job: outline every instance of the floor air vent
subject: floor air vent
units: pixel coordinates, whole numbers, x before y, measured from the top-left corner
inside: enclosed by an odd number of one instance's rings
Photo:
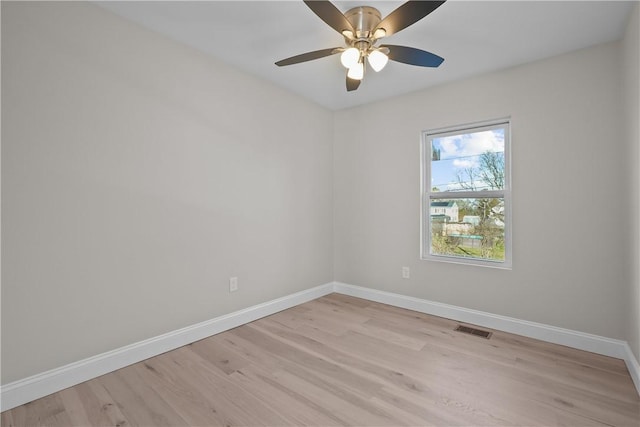
[[[490,338],[492,334],[491,332],[473,328],[465,326],[460,325],[459,324],[455,330],[456,331],[466,333],[468,334],[477,336],[488,339]]]

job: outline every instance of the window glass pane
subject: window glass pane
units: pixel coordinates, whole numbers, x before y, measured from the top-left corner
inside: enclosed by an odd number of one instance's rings
[[[493,129],[435,137],[431,137],[431,191],[469,191],[500,190],[504,189],[505,171],[505,127],[498,127]]]
[[[428,225],[431,235],[431,254],[496,261],[505,261],[505,211],[504,198],[460,198],[458,199],[431,199],[430,204],[430,211]]]

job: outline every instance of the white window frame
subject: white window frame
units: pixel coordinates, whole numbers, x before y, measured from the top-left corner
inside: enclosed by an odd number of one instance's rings
[[[421,160],[421,204],[420,227],[420,258],[423,260],[453,263],[507,269],[512,269],[512,243],[513,237],[511,207],[512,203],[511,188],[511,121],[510,117],[499,119],[428,130],[422,132],[420,156]],[[432,200],[461,199],[466,198],[504,198],[505,230],[505,257],[504,261],[500,261],[431,253],[431,228],[430,205]],[[505,144],[504,149],[505,173],[503,190],[457,191],[432,191],[431,180],[432,139],[452,135],[457,135],[495,129],[498,128],[505,128]]]

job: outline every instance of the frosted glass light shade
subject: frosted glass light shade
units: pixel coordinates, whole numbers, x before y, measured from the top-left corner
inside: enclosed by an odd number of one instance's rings
[[[375,50],[368,54],[368,61],[374,71],[378,72],[382,70],[386,65],[388,61],[388,56],[378,50]]]
[[[350,67],[348,72],[347,75],[350,79],[358,80],[362,80],[364,75],[364,64],[361,62],[357,62],[354,66]]]
[[[386,32],[383,28],[379,28],[377,29],[376,29],[373,35],[373,38],[378,39],[385,37],[386,33]]]
[[[350,69],[358,63],[360,57],[360,53],[357,48],[351,47],[353,48],[346,49],[341,55],[341,62],[344,67]]]

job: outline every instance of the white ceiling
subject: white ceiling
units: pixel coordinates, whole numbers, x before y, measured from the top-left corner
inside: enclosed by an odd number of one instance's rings
[[[207,53],[242,70],[265,79],[333,110],[359,105],[491,71],[505,68],[593,45],[615,40],[622,36],[628,16],[635,2],[611,1],[474,1],[450,0],[424,19],[385,40],[385,43],[409,46],[432,52],[445,58],[444,64],[435,69],[418,67],[390,61],[380,73],[368,72],[358,91],[347,93],[345,87],[345,70],[340,64],[338,55],[285,67],[276,67],[273,62],[298,54],[325,48],[343,46],[343,38],[315,15],[302,1],[151,1],[99,2],[101,6],[142,25]],[[334,1],[335,5],[343,12],[355,6],[372,5],[380,10],[383,18],[404,1],[364,1]]]

